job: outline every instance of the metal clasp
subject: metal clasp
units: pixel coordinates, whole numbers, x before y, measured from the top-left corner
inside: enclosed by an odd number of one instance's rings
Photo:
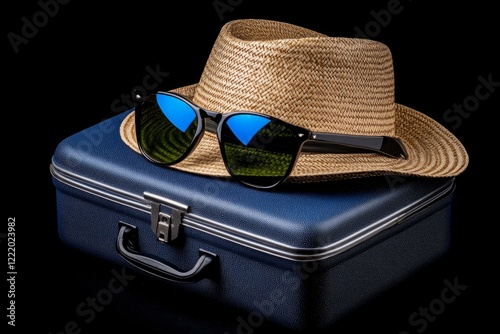
[[[159,240],[163,242],[168,243],[176,239],[179,235],[180,227],[182,223],[183,215],[189,211],[189,206],[154,194],[147,192],[143,193],[144,198],[151,202],[151,227],[157,238]],[[171,210],[170,214],[161,211],[161,206],[166,206]]]

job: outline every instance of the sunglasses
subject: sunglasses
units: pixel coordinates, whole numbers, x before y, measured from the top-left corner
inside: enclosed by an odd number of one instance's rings
[[[301,152],[316,153],[378,153],[394,158],[407,158],[407,154],[401,141],[397,138],[382,136],[365,136],[314,132],[261,113],[245,111],[237,111],[223,114],[198,107],[193,102],[178,94],[167,92],[158,92],[145,97],[137,93],[133,96],[136,101],[135,114],[136,132],[139,149],[145,158],[156,164],[164,166],[174,165],[187,157],[197,146],[206,130],[216,134],[225,166],[232,178],[250,187],[265,189],[276,187],[288,178]]]

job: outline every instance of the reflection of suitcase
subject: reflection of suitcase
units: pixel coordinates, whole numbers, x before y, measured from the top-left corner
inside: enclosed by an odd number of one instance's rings
[[[111,262],[152,275],[165,281],[164,288],[203,295],[244,311],[238,323],[248,331],[267,320],[292,329],[319,328],[326,327],[447,252],[450,245],[451,204],[455,179],[408,178],[384,176],[308,185],[286,185],[277,191],[264,191],[247,188],[236,182],[199,176],[153,165],[124,145],[119,136],[119,126],[126,112],[71,136],[60,143],[55,151],[50,169],[56,189],[59,236],[67,245]]]

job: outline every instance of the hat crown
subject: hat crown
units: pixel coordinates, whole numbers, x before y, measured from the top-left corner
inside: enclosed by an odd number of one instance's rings
[[[263,20],[246,19],[232,21],[223,26],[214,44],[193,97],[194,102],[205,108],[223,113],[240,110],[261,112],[313,131],[367,135],[395,136],[394,76],[392,58],[389,48],[384,44],[370,40],[354,38],[330,37],[305,28],[282,22]]]

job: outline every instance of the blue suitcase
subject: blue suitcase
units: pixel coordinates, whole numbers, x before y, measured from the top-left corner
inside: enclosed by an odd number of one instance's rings
[[[75,134],[62,141],[55,150],[50,167],[56,191],[58,230],[61,240],[69,247],[165,282],[164,289],[181,290],[218,301],[243,312],[238,326],[248,332],[266,321],[294,330],[325,328],[446,254],[450,248],[451,206],[455,183],[455,178],[426,178],[385,176],[326,182],[318,184],[289,184],[272,191],[251,189],[231,180],[205,177],[153,165],[131,150],[120,140],[119,127],[128,112],[124,112]]]

